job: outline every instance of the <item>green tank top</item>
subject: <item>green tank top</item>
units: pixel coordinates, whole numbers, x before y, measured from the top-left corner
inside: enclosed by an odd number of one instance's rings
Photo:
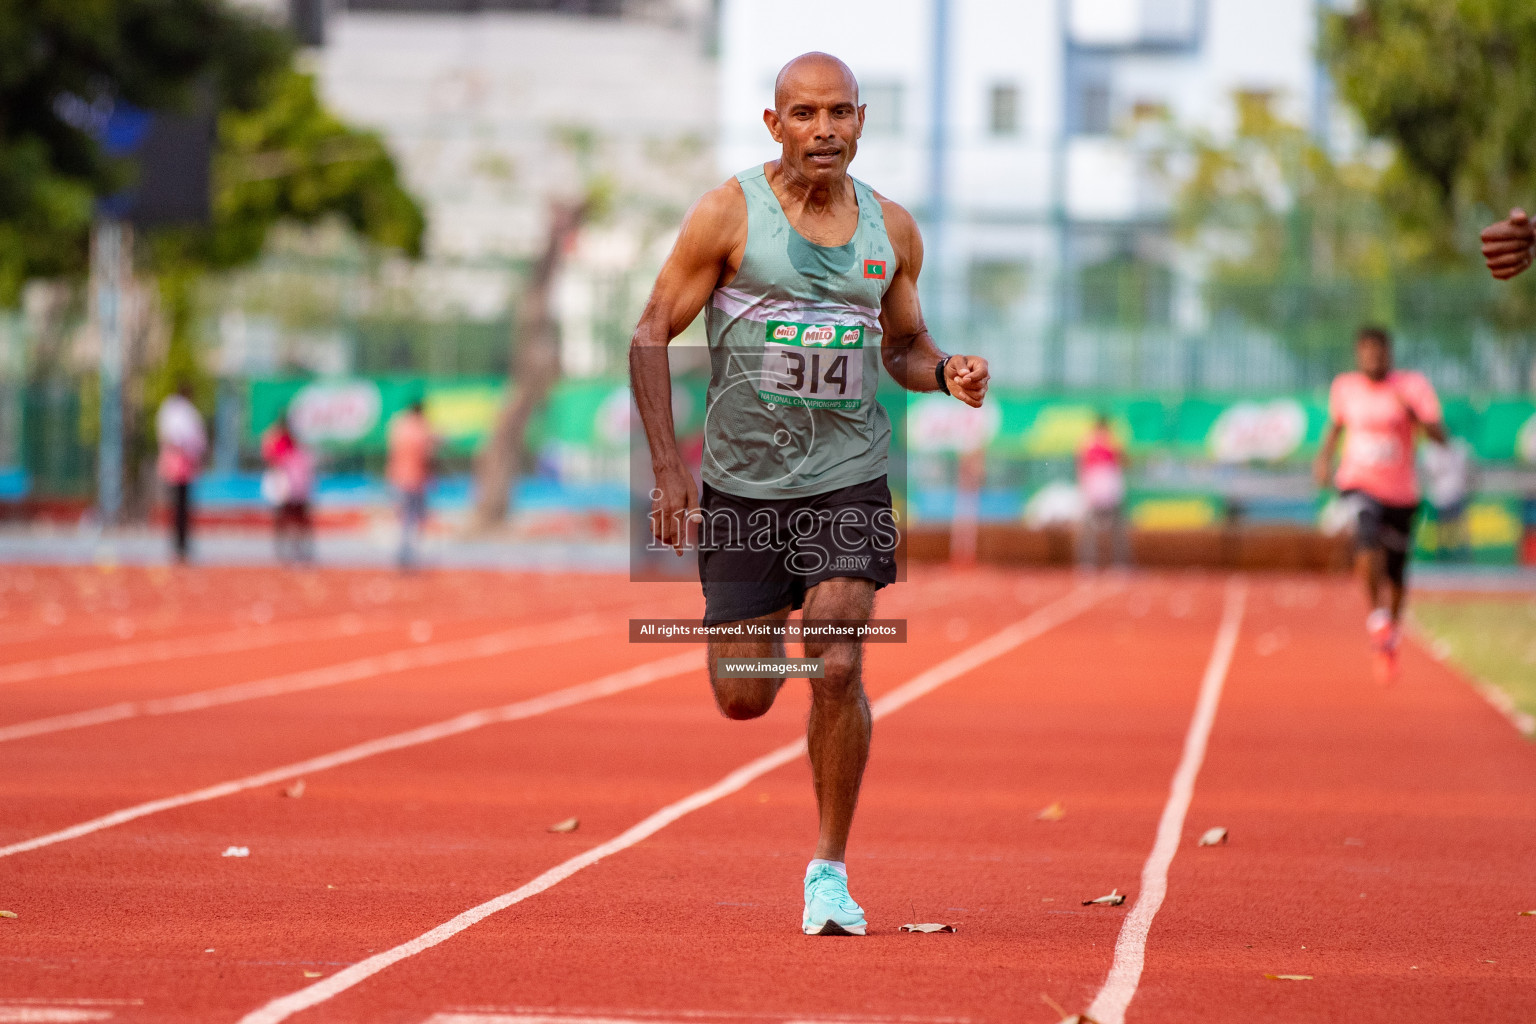
[[[702,477],[714,489],[740,497],[770,499],[812,496],[884,476],[892,428],[886,412],[875,399],[880,377],[880,303],[896,267],[880,204],[869,186],[853,178],[859,210],[857,230],[848,244],[832,247],[810,243],[791,226],[760,165],[736,175],[748,204],[748,236],[741,267],[729,285],[715,289],[705,312],[712,378],[706,400]]]

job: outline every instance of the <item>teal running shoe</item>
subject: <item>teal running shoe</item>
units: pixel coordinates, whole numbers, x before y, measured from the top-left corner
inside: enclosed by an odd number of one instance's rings
[[[805,935],[865,935],[867,926],[863,910],[849,895],[846,878],[830,865],[820,864],[808,871],[804,882],[805,904],[802,928]]]

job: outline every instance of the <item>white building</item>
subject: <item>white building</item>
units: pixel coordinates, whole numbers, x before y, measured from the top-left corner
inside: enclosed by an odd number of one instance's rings
[[[854,172],[919,216],[929,249],[923,285],[930,321],[991,357],[1001,378],[1024,384],[1194,386],[1257,385],[1255,359],[1286,376],[1285,357],[1261,338],[1240,356],[1188,341],[1204,328],[1198,269],[1182,265],[1167,231],[1167,185],[1148,171],[1136,126],[1165,117],[1185,129],[1226,130],[1232,122],[1235,92],[1263,93],[1291,120],[1310,124],[1320,108],[1314,48],[1319,0],[889,0],[876,6],[854,0],[289,0],[330,10],[324,44],[312,56],[327,102],[351,122],[381,130],[430,216],[429,261],[412,271],[413,289],[448,315],[493,316],[513,296],[506,264],[537,248],[550,198],[579,191],[583,181],[603,175],[629,203],[625,215],[587,235],[560,291],[563,348],[571,374],[618,372],[619,323],[633,316],[683,209],[713,183],[776,152],[761,119],[779,66],[798,53],[820,48],[845,58],[859,78],[869,118]],[[1128,303],[1144,325],[1116,335]],[[947,67],[936,76],[940,36]],[[933,117],[940,91],[945,117]]]
[[[1232,127],[1235,93],[1265,93],[1290,121],[1313,122],[1320,79],[1314,55],[1317,0],[890,0],[878,5],[842,0],[722,0],[719,170],[727,174],[775,155],[761,117],[779,66],[798,53],[822,49],[845,59],[860,80],[868,121],[853,172],[918,215],[928,243],[926,303],[948,331],[985,332],[989,322],[1009,327],[988,352],[1006,378],[1066,385],[1104,376],[1095,367],[1069,365],[1092,346],[1069,344],[1049,326],[1068,319],[1063,306],[1104,299],[1070,283],[1083,267],[1135,257],[1170,267],[1149,319],[1191,330],[1202,315],[1190,275],[1173,273],[1174,254],[1166,233],[1166,187],[1146,169],[1132,127],[1140,116],[1167,117],[1183,128],[1224,132]],[[947,37],[942,71],[936,40]],[[937,96],[945,112],[936,122]]]
[[[429,223],[424,263],[394,269],[393,280],[427,316],[486,320],[502,316],[515,298],[516,278],[507,269],[541,251],[552,201],[576,199],[595,186],[610,198],[608,214],[585,232],[557,290],[566,371],[577,375],[623,371],[613,358],[615,324],[631,318],[668,238],[688,205],[713,183],[716,86],[712,14],[707,0],[244,0],[301,23],[317,8],[325,9],[323,40],[306,54],[327,105],[351,124],[382,133],[406,184],[424,205]]]

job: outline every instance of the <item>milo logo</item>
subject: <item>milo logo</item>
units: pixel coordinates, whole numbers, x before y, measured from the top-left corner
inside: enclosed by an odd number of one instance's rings
[[[799,328],[795,325],[791,324],[781,324],[774,329],[772,337],[776,340],[794,340],[799,332]]]
[[[803,345],[811,345],[824,346],[832,343],[835,337],[835,329],[831,326],[813,326],[805,328],[801,340]]]
[[[862,328],[851,328],[844,333],[841,340],[841,344],[845,346],[851,346],[860,344]]]

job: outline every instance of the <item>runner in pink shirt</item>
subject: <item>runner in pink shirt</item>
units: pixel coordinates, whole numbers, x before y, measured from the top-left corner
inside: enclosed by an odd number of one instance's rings
[[[427,500],[432,466],[438,442],[425,416],[423,402],[417,399],[391,421],[387,433],[387,454],[386,477],[398,493],[400,501],[401,534],[397,560],[401,570],[409,570],[415,564],[415,546],[427,514]]]
[[[1375,651],[1377,678],[1388,683],[1396,676],[1399,627],[1404,597],[1406,567],[1414,519],[1420,499],[1415,472],[1415,441],[1420,430],[1439,445],[1447,442],[1439,401],[1430,382],[1421,374],[1393,369],[1391,336],[1380,328],[1364,327],[1356,334],[1356,371],[1340,374],[1331,385],[1329,404],[1329,422],[1315,468],[1319,484],[1325,486],[1342,438],[1343,450],[1334,479],[1335,487],[1356,509],[1356,568],[1364,583],[1371,609],[1366,628]]]
[[[1125,453],[1116,439],[1107,416],[1101,413],[1097,416],[1094,427],[1077,454],[1079,490],[1086,506],[1084,519],[1078,535],[1078,563],[1087,568],[1098,569],[1099,536],[1108,534],[1114,565],[1123,569],[1130,564],[1129,540],[1124,515],[1125,493]]]

